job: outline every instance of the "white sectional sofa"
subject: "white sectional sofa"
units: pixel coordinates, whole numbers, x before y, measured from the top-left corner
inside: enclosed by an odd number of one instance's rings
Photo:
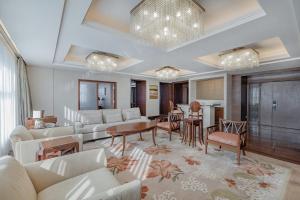
[[[0,158],[0,200],[15,200],[19,199],[26,200],[65,200],[70,199],[101,200],[141,200],[141,181],[135,180],[121,185],[111,172],[106,167],[106,159],[104,149],[97,149],[86,151],[33,163],[23,166],[13,158],[8,156]]]
[[[75,124],[75,132],[83,135],[83,141],[88,141],[103,138],[110,137],[110,135],[106,134],[106,128],[116,125],[137,122],[145,122],[149,121],[147,117],[141,116],[139,108],[130,108],[128,109],[114,109],[92,110],[84,110],[78,111],[78,120]]]
[[[36,154],[40,147],[40,142],[44,140],[48,140],[52,138],[57,138],[62,137],[71,136],[76,139],[79,143],[79,149],[81,152],[82,148],[83,139],[81,134],[74,134],[74,130],[73,126],[65,127],[59,127],[40,129],[28,129],[23,126],[18,126],[11,132],[10,139],[15,159],[22,163],[22,164],[31,163],[36,161]]]

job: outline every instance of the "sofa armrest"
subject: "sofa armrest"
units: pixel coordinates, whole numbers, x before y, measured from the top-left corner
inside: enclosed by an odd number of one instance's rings
[[[15,143],[15,150],[14,154],[15,159],[19,161],[22,164],[31,163],[36,161],[36,154],[38,150],[39,152],[40,146],[40,142],[51,139],[57,138],[70,137],[68,136],[62,136],[60,137],[46,138],[34,140],[20,141]],[[76,134],[78,135],[69,135],[79,141],[79,151],[82,151],[83,136],[80,134]]]
[[[37,162],[28,164],[23,167],[25,167],[30,178],[37,192],[37,193],[48,187],[57,183],[76,176],[98,169],[106,166],[106,160],[105,153],[104,149],[95,149],[93,150],[85,151],[68,155]]]
[[[139,180],[135,180],[130,182],[119,186],[98,194],[86,199],[87,200],[131,200],[140,200],[141,198],[141,183]]]

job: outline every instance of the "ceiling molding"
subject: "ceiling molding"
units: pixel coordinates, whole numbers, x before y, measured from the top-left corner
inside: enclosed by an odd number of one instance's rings
[[[54,55],[52,59],[52,63],[54,64],[55,59],[57,51],[58,45],[60,39],[62,26],[63,24],[64,15],[66,7],[66,2],[69,0],[64,0],[63,8],[62,11],[60,19],[59,29],[56,42],[55,48]]]
[[[262,63],[261,66],[272,64],[286,62],[291,61],[300,60],[300,57],[295,57],[293,58],[281,59],[273,61],[265,62]]]

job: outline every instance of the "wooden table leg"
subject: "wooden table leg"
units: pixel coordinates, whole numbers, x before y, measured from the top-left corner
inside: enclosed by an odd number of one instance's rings
[[[123,157],[124,153],[126,145],[126,135],[123,135],[123,145],[122,155]]]
[[[112,136],[112,137],[111,145],[109,146],[112,146],[114,142],[114,136]]]
[[[191,145],[192,137],[192,126],[193,125],[189,124],[189,147]]]
[[[156,134],[157,128],[153,128],[155,129],[152,129],[152,137],[154,145],[156,146],[155,136]]]
[[[186,133],[187,135],[186,130],[186,124],[184,121],[183,126],[183,133],[181,143],[183,143],[183,140],[186,144]]]
[[[194,144],[196,148],[197,145],[197,126],[195,126],[194,137]]]
[[[75,148],[75,152],[79,152],[79,143],[76,143]]]
[[[204,144],[204,131],[203,122],[203,118],[201,121],[201,136],[202,144]]]
[[[198,133],[198,137],[200,145],[202,145],[202,133],[201,128],[202,126],[200,120],[199,122]]]
[[[140,136],[140,140],[143,141],[142,135],[141,131],[139,134]]]
[[[194,146],[193,145],[193,126],[191,123],[190,128],[190,145]]]

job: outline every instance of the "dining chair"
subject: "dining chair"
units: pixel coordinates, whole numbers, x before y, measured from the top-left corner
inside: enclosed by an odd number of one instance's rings
[[[169,140],[171,141],[172,132],[175,131],[179,131],[180,136],[181,135],[180,128],[180,124],[183,119],[183,113],[180,114],[176,113],[169,112],[167,121],[159,121],[159,119],[156,119],[157,124],[157,128],[160,129],[167,131],[169,135]]]

